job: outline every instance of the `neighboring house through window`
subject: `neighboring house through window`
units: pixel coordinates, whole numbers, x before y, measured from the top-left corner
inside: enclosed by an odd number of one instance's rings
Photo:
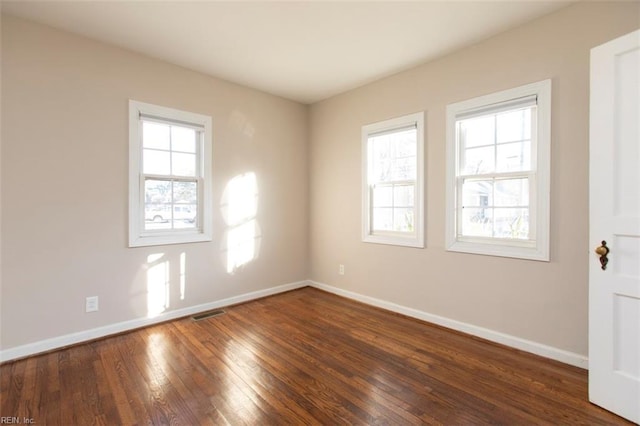
[[[367,242],[417,247],[424,247],[424,197],[424,163],[423,112],[409,115],[364,126],[362,130],[363,157],[362,220],[363,226],[362,235],[363,241]]]
[[[513,89],[452,104],[447,107],[447,210],[446,241],[448,250],[471,253],[549,261],[550,142],[551,80],[546,80]]]
[[[129,247],[207,241],[211,241],[211,117],[131,100],[129,104],[130,119],[129,236]]]

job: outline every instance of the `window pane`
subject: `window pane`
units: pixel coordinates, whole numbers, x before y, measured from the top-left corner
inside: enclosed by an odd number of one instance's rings
[[[405,158],[397,159],[391,163],[391,168],[388,176],[390,180],[415,180],[416,176],[416,158],[414,157]]]
[[[414,228],[414,217],[412,208],[395,208],[393,211],[393,230],[397,232],[412,232]]]
[[[495,212],[494,237],[501,238],[524,239],[529,239],[529,213],[527,209],[496,208]]]
[[[171,126],[171,149],[174,151],[178,151],[192,153],[196,153],[196,130],[188,128],[176,126]]]
[[[197,182],[188,182],[174,181],[173,184],[173,200],[175,204],[182,203],[190,203],[194,204],[197,203]]]
[[[372,175],[371,177],[372,183],[379,182],[387,182],[391,180],[390,178],[391,160],[385,159],[387,160],[382,160],[373,163],[371,168],[372,170]]]
[[[165,204],[154,203],[150,204],[145,204],[145,230],[171,229],[171,208],[170,204]]]
[[[388,186],[384,186],[380,187],[374,187],[372,197],[373,195],[373,207],[390,207],[393,205],[393,201],[392,194],[393,196],[393,191],[392,187]]]
[[[498,114],[496,118],[497,122],[497,143],[518,141],[531,138],[531,108],[522,109]]]
[[[189,228],[195,228],[197,221],[196,222],[197,206],[194,204],[180,204],[178,205],[174,205],[173,210],[173,227],[182,229]]]
[[[463,163],[461,168],[463,174],[475,174],[490,173],[494,172],[495,167],[494,163],[495,159],[495,146],[490,146],[488,147],[476,148],[468,149],[464,151]]]
[[[187,182],[164,180],[147,179],[145,182],[145,230],[157,230],[177,228],[195,228],[197,225],[197,182]]]
[[[374,178],[377,179],[384,174],[384,171],[389,169],[389,163],[391,159],[391,153],[389,149],[389,139],[383,136],[379,136],[377,137],[369,138],[369,143],[371,147],[371,164]]]
[[[145,182],[145,191],[144,195],[146,204],[167,204],[171,203],[171,181],[158,180],[146,179]]]
[[[143,121],[143,129],[142,133],[143,137],[143,148],[150,148],[166,150],[170,150],[170,127],[169,125],[153,122]]]
[[[172,174],[175,176],[196,176],[196,154],[172,153]]]
[[[461,148],[466,148],[494,144],[495,132],[495,124],[494,115],[488,115],[459,121],[459,128],[461,144]]]
[[[497,180],[494,185],[495,193],[494,191],[495,206],[516,206],[521,207],[529,205],[529,183],[527,178],[521,179]]]
[[[485,207],[493,205],[493,180],[487,180],[485,181],[464,181],[462,188],[462,203],[463,207]]]
[[[371,155],[369,167],[371,171],[371,179],[375,182],[389,182],[395,180],[413,180],[416,176],[416,172],[417,130],[411,129],[370,137],[368,140]]]
[[[143,173],[148,174],[165,175],[169,175],[171,170],[170,159],[170,153],[167,151],[160,151],[149,149],[143,149]]]
[[[373,230],[380,231],[393,231],[393,208],[373,208]]]
[[[531,169],[531,143],[528,141],[513,143],[501,144],[497,146],[497,163],[496,168],[498,172],[523,171],[527,171]]]
[[[396,157],[416,157],[416,142],[417,134],[416,130],[411,130],[406,132],[401,135],[399,135],[398,142],[396,145]]]
[[[399,185],[394,187],[394,194],[393,198],[395,207],[409,207],[413,208],[414,202],[414,185]]]
[[[465,236],[492,237],[492,217],[493,209],[489,208],[462,208],[461,228],[460,233]]]

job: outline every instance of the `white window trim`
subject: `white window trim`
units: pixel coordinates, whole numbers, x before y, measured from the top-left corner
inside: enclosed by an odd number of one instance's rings
[[[422,248],[424,248],[425,237],[424,220],[424,113],[420,112],[363,126],[362,131],[362,241],[364,242]],[[370,194],[368,176],[368,141],[369,135],[387,130],[392,130],[413,125],[417,128],[417,145],[416,153],[417,157],[415,206],[415,221],[413,233],[403,233],[385,232],[371,233],[370,200]]]
[[[129,99],[129,247],[134,247],[212,241],[212,197],[211,193],[212,171],[212,120],[209,116],[141,102]],[[144,183],[142,177],[142,140],[141,136],[142,122],[140,118],[140,114],[153,116],[170,121],[178,121],[195,124],[204,127],[204,136],[199,148],[202,174],[198,180],[203,183],[199,189],[199,214],[202,215],[197,229],[168,230],[164,232],[144,232]]]
[[[544,261],[549,261],[550,191],[550,139],[551,117],[551,80],[542,81],[448,105],[447,110],[447,135],[446,214],[446,248],[450,251]],[[537,96],[537,142],[532,163],[536,165],[535,176],[530,187],[531,206],[533,206],[530,214],[535,217],[535,242],[487,238],[457,238],[457,188],[456,181],[459,165],[459,149],[456,138],[456,117],[464,112],[499,103],[532,95]]]

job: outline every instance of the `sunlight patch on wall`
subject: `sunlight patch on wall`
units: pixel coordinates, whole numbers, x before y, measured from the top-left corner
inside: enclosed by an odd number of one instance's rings
[[[187,253],[183,252],[180,255],[180,300],[184,300],[185,298],[186,280],[186,254]]]
[[[164,312],[169,306],[170,298],[169,299],[170,283],[170,267],[169,262],[163,253],[149,255],[147,259],[147,317],[152,318]]]
[[[258,232],[256,219],[251,220],[229,230],[227,236],[228,255],[227,258],[227,272],[231,273],[239,267],[252,261],[256,256],[256,236]]]
[[[258,202],[258,190],[256,173],[250,172],[236,176],[228,182],[224,192],[221,206],[223,217],[227,225],[225,244],[223,251],[226,252],[226,269],[229,274],[233,274],[241,267],[249,263],[258,257],[261,238],[261,231],[256,217]]]
[[[255,129],[246,116],[241,112],[235,109],[231,114],[229,120],[229,126],[236,131],[241,134],[249,138],[253,138],[255,133]]]

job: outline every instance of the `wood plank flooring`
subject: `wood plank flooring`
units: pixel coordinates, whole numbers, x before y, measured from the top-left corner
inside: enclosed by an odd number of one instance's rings
[[[37,425],[105,425],[164,424],[185,425],[368,424],[525,425],[536,424],[605,425],[630,423],[588,402],[586,371],[345,299],[313,288],[306,288],[227,308],[224,315],[196,322],[182,319],[0,366],[0,416],[32,419]]]

